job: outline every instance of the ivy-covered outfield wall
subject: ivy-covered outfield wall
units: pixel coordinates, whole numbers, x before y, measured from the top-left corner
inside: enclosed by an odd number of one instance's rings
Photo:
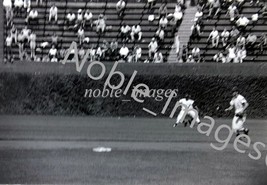
[[[207,115],[215,117],[222,117],[232,116],[232,114],[224,113],[223,109],[227,107],[231,98],[231,90],[233,86],[238,86],[242,95],[246,97],[250,105],[248,109],[248,116],[252,118],[264,118],[267,114],[267,77],[256,77],[248,76],[244,77],[232,76],[199,76],[192,75],[188,76],[180,75],[147,75],[137,74],[126,96],[122,94],[126,87],[132,75],[126,75],[124,83],[120,91],[103,91],[104,84],[107,77],[107,74],[100,80],[92,80],[85,74],[46,74],[20,73],[0,72],[0,114],[39,114],[62,115],[84,115],[107,116],[152,116],[141,109],[146,108],[154,112],[159,116],[169,116],[170,113],[176,101],[186,93],[191,94],[192,98],[195,99],[202,115]],[[141,83],[146,84],[150,89],[150,97],[139,97],[139,99],[144,99],[144,103],[137,102],[130,97],[133,87]],[[176,96],[171,102],[165,115],[160,114],[166,102],[171,90],[175,90]],[[113,76],[112,83],[119,83],[119,76]]]

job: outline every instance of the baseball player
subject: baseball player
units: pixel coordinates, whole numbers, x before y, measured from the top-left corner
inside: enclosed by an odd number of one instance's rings
[[[224,110],[227,111],[225,112],[232,110],[234,107],[235,109],[235,113],[234,117],[232,121],[232,128],[235,132],[237,137],[242,132],[247,135],[248,135],[249,129],[245,128],[243,126],[246,120],[246,110],[249,104],[247,102],[245,98],[241,95],[239,93],[236,87],[234,87],[233,90],[233,97],[230,103],[230,107]]]
[[[198,114],[196,115],[195,111],[192,110],[195,109],[198,113],[198,109],[197,106],[194,105],[194,100],[190,99],[190,95],[186,93],[185,98],[180,99],[179,102],[179,103],[183,105],[180,112],[179,111],[179,115],[178,115],[176,123],[172,126],[175,127],[180,123],[182,123],[184,114],[186,114],[185,116],[189,115],[193,120],[195,118],[198,125],[200,122],[200,120]],[[186,125],[191,121],[187,120],[189,121],[184,121],[184,127],[188,126]],[[187,111],[186,109],[187,107]]]

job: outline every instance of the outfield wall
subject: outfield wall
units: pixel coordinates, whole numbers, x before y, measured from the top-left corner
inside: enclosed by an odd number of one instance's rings
[[[252,118],[264,118],[267,114],[267,77],[263,70],[254,64],[250,66],[247,64],[241,67],[237,65],[226,65],[222,68],[218,69],[218,65],[206,65],[203,68],[198,65],[185,66],[167,65],[145,65],[142,67],[139,65],[119,64],[117,70],[124,70],[125,80],[120,92],[109,90],[109,96],[105,97],[107,93],[102,98],[104,85],[109,69],[101,80],[93,80],[88,77],[85,69],[79,74],[75,69],[75,65],[59,66],[53,68],[55,71],[44,69],[40,73],[29,70],[26,72],[15,72],[17,66],[10,67],[7,71],[2,70],[0,74],[1,93],[0,98],[0,114],[38,114],[61,115],[85,115],[108,116],[153,116],[141,109],[146,108],[154,112],[159,116],[168,116],[177,100],[182,97],[188,91],[196,101],[202,115],[207,115],[217,117],[227,117],[234,114],[225,114],[223,110],[228,106],[231,99],[231,90],[233,86],[238,86],[242,93],[247,99],[250,104],[248,111],[248,116]],[[131,98],[132,87],[144,82],[151,89],[150,96],[145,98],[139,97],[144,103],[137,102]],[[170,93],[170,89],[175,89],[177,96],[173,98],[165,114],[160,114],[165,104]],[[131,85],[130,89],[126,95],[122,95],[131,77],[133,70],[138,71]],[[119,83],[120,79],[117,74],[111,78],[113,84]],[[230,76],[230,71],[244,72],[244,76],[237,73]],[[100,70],[94,69],[95,75],[98,75]],[[92,91],[87,91],[87,98],[85,96],[86,89],[92,89]],[[199,71],[205,72],[209,75],[202,75]],[[215,73],[216,69],[221,72],[217,75]],[[256,75],[256,69],[262,70]],[[109,63],[107,69],[113,67]],[[251,73],[245,73],[246,69]],[[56,70],[61,70],[61,72],[55,72]],[[178,69],[180,66],[183,70]],[[88,97],[91,93],[92,97]]]

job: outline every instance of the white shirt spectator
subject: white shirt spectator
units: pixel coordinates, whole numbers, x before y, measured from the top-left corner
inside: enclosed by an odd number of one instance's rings
[[[121,56],[126,57],[129,53],[129,49],[125,46],[124,46],[120,49],[119,53]]]
[[[120,30],[121,30],[122,33],[127,33],[131,30],[130,26],[127,25],[123,25]]]
[[[90,12],[86,11],[84,15],[85,20],[87,20],[87,21],[92,19],[93,18],[93,14]]]
[[[77,19],[78,21],[82,21],[83,20],[83,16],[82,11],[81,9],[78,10]]]
[[[161,52],[156,52],[154,55],[154,57],[153,62],[156,63],[163,63],[163,56]]]
[[[199,11],[197,11],[195,15],[195,17],[194,21],[198,21],[203,15],[203,12]]]
[[[76,17],[74,13],[68,13],[66,17],[68,20],[69,21],[71,22],[74,21]]]
[[[12,1],[10,0],[3,0],[3,6],[6,8],[12,8]]]
[[[132,26],[132,32],[135,34],[139,34],[137,33],[141,32],[141,28],[140,25],[135,25],[137,26]]]
[[[258,20],[259,16],[257,12],[255,15],[254,13],[251,17],[253,22],[259,21]]]
[[[55,18],[55,21],[57,21],[58,12],[58,8],[56,6],[52,6],[50,9],[49,17],[49,21],[51,21],[52,18]]]
[[[31,10],[29,14],[29,18],[34,19],[36,19],[38,17],[38,13],[37,10]]]
[[[158,48],[158,44],[157,41],[151,41],[148,47],[149,47],[152,52],[156,52],[157,48]]]
[[[216,30],[214,30],[211,32],[209,37],[213,38],[211,39],[215,39],[219,36],[219,32]]]
[[[24,2],[22,1],[24,0],[15,0],[14,5],[15,7],[19,7],[19,8],[23,7]]]
[[[52,56],[56,56],[57,50],[56,48],[51,48],[49,51],[49,55]]]
[[[240,26],[247,26],[249,22],[248,18],[244,17],[240,17],[236,22],[237,25]]]

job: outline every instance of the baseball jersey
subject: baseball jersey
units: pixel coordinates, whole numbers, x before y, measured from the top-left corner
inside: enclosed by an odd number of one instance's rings
[[[234,106],[235,110],[235,114],[239,113],[243,111],[244,111],[243,104],[248,102],[246,100],[242,95],[238,95],[238,96],[232,99],[230,103],[231,106]]]
[[[180,103],[184,105],[188,108],[191,109],[189,108],[193,108],[194,100],[188,99],[182,98],[184,99],[179,100],[179,104]],[[186,108],[182,107],[182,111],[183,110]]]

